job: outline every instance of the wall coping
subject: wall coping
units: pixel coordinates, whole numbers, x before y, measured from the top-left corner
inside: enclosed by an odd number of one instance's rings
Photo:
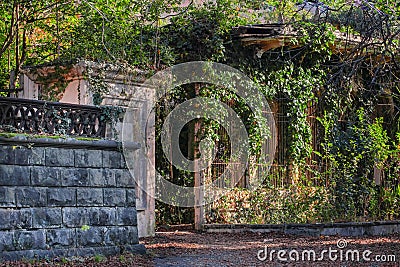
[[[382,221],[360,222],[321,223],[309,224],[204,224],[202,229],[206,232],[230,233],[233,232],[275,232],[288,234],[305,235],[317,236],[324,235],[355,236],[361,236],[365,235],[369,236],[380,235],[385,235],[395,233],[400,233],[400,221]],[[377,226],[382,231],[375,233],[372,229]],[[394,227],[397,229],[392,229]]]
[[[246,229],[244,228],[251,229],[275,228],[284,228],[307,227],[314,228],[337,227],[350,227],[365,226],[388,225],[400,224],[400,221],[372,221],[370,222],[351,222],[329,223],[325,223],[303,224],[297,224],[293,223],[287,224],[204,224],[204,229]]]
[[[37,137],[28,135],[18,134],[17,135],[8,137],[6,136],[0,136],[0,145],[20,145],[36,147],[49,147],[70,148],[83,149],[106,150],[114,150],[114,151],[122,149],[122,142],[111,140],[102,139],[96,140],[87,140],[88,138],[80,137],[76,138],[70,137],[61,137],[57,138],[51,137]],[[134,142],[126,142],[123,146],[135,150],[140,149],[141,146],[140,143]]]

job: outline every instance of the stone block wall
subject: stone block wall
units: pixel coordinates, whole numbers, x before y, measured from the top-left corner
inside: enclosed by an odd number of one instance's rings
[[[24,258],[45,257],[83,256],[100,254],[107,255],[120,253],[125,250],[143,253],[145,248],[138,243],[137,214],[135,204],[135,181],[126,167],[122,152],[102,149],[102,147],[79,147],[79,142],[75,141],[73,147],[46,147],[45,142],[38,146],[34,143],[28,143],[24,145],[18,145],[14,143],[0,142],[0,260],[12,260]]]

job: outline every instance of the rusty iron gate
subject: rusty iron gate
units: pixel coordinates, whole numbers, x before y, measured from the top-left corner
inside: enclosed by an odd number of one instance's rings
[[[328,186],[329,182],[329,177],[314,176],[314,171],[322,173],[325,168],[324,162],[314,153],[307,160],[307,165],[303,173],[301,174],[304,179],[298,179],[292,175],[293,167],[290,162],[289,157],[289,127],[290,119],[287,115],[287,100],[284,96],[276,98],[269,103],[275,122],[277,137],[277,145],[272,166],[269,166],[265,163],[253,163],[249,162],[244,176],[240,178],[237,187],[247,187],[250,179],[262,180],[267,184],[276,188],[281,187],[300,182],[316,186]],[[230,148],[226,143],[229,138],[226,130],[221,126],[217,133],[220,137],[221,142],[217,143],[217,151],[216,156],[209,168],[205,169],[203,173],[205,180],[210,182],[218,179],[226,170],[229,164],[234,165],[239,165],[242,163],[232,162],[228,162],[223,158],[226,158],[224,150]],[[312,135],[312,147],[313,151],[321,151],[321,141],[323,130],[317,120],[319,109],[316,101],[310,101],[307,111],[307,120],[310,126]],[[222,187],[227,186],[223,181],[219,181],[218,186]],[[247,166],[236,166],[240,168]],[[232,102],[228,103],[232,107]]]

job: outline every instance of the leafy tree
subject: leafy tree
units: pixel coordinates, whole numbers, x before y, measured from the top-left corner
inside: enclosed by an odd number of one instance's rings
[[[56,61],[68,61],[80,58],[98,61],[121,62],[128,62],[133,65],[144,65],[150,66],[158,56],[155,42],[154,31],[150,34],[150,29],[158,29],[162,15],[175,12],[178,8],[176,1],[132,1],[122,0],[114,1],[112,5],[106,0],[99,1],[79,0],[74,1],[50,0],[39,1],[17,0],[7,0],[0,3],[0,14],[2,19],[0,23],[0,63],[1,69],[0,86],[14,88],[18,81],[17,79],[23,65],[32,65],[45,64]]]
[[[204,5],[196,5],[192,2],[182,6],[180,1],[155,0],[151,1],[137,0],[98,1],[82,0],[45,0],[39,1],[17,0],[5,0],[0,3],[0,88],[18,87],[18,74],[24,65],[55,64],[82,59],[132,65],[143,69],[155,71],[174,64],[196,60],[210,60],[228,64],[243,71],[258,84],[267,98],[271,100],[278,96],[284,99],[287,106],[288,132],[288,153],[286,162],[297,165],[300,174],[307,171],[309,159],[312,154],[316,165],[324,166],[328,169],[313,172],[316,179],[328,179],[330,199],[329,207],[335,207],[335,212],[320,216],[326,220],[328,215],[337,218],[344,214],[349,218],[373,214],[377,216],[398,215],[399,211],[391,208],[400,197],[396,195],[398,183],[398,136],[400,131],[399,108],[399,4],[394,1],[367,1],[325,0],[300,3],[287,0],[250,1],[228,0],[205,1]],[[283,28],[289,35],[284,37],[288,45],[261,52],[259,47],[251,45],[244,47],[237,38],[232,37],[232,28],[242,25],[283,22]],[[203,86],[199,94],[235,103],[235,109],[244,120],[253,144],[253,152],[257,155],[261,137],[247,106],[238,97],[222,88]],[[193,88],[177,89],[158,110],[160,124],[174,104],[194,96]],[[321,123],[319,127],[321,148],[313,151],[311,131],[307,111],[311,99],[318,108],[315,115]],[[192,184],[190,174],[172,171],[164,158],[158,161],[160,171],[179,178],[174,183]],[[378,187],[373,184],[373,168],[376,163],[388,174],[386,184]],[[205,122],[206,130],[203,134],[216,135],[217,126],[212,122]],[[294,212],[296,208],[294,204],[286,202],[290,209]],[[342,210],[347,203],[353,210]],[[382,104],[388,105],[390,109],[381,109]],[[385,212],[377,213],[380,208],[386,208]],[[304,177],[305,184],[309,177]]]

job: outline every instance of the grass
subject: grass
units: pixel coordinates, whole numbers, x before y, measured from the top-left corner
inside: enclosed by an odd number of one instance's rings
[[[98,254],[93,257],[94,261],[98,263],[106,260],[106,257],[100,254]]]
[[[22,133],[4,132],[0,132],[0,137],[8,138],[12,138],[18,136],[23,136],[37,139],[41,138],[60,139],[65,139],[69,136],[63,135],[57,135],[37,134],[32,134]],[[71,136],[71,138],[75,138],[76,140],[83,141],[96,141],[101,140],[101,138],[81,137],[77,137]]]
[[[0,133],[0,135],[1,137],[10,138],[14,137],[18,135],[21,135],[20,133],[11,133],[4,132]],[[22,135],[26,135],[27,134],[22,134]]]

